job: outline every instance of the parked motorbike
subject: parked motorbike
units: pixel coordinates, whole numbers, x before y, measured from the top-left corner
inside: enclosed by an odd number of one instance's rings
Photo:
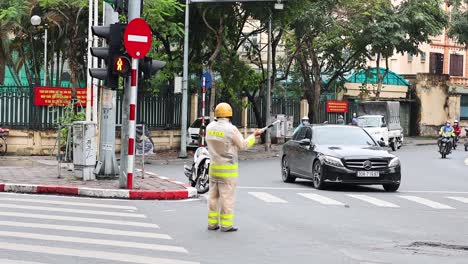
[[[439,139],[439,152],[441,155],[441,156],[443,159],[447,157],[447,155],[451,153],[451,139],[449,135],[443,135],[441,139]]]
[[[184,166],[185,174],[188,178],[191,186],[196,188],[198,193],[201,194],[206,193],[209,189],[209,177],[210,157],[207,148],[203,147],[199,147],[196,151],[191,166],[186,165]]]
[[[468,151],[468,128],[465,128],[466,135],[465,138],[464,145],[465,151]]]

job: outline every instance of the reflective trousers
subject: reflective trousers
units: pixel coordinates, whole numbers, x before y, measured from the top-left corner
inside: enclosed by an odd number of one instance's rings
[[[224,230],[230,229],[233,225],[234,212],[235,198],[235,194],[238,178],[236,177],[224,177],[226,178],[210,176],[209,190],[208,203],[208,228],[215,228],[219,226]]]

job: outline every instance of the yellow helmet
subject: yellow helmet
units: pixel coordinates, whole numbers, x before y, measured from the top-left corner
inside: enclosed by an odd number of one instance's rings
[[[223,118],[232,117],[232,110],[231,106],[227,103],[223,103],[225,102],[218,104],[215,109],[215,116],[218,118]]]

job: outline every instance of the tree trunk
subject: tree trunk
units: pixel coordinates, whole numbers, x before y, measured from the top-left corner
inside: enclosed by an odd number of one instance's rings
[[[388,57],[385,57],[386,62],[386,66],[384,74],[382,75],[380,71],[380,54],[379,54],[377,66],[377,89],[375,99],[377,101],[381,100],[380,99],[381,93],[383,86],[383,80],[385,79],[389,72],[389,66]]]
[[[4,55],[3,51],[0,51],[0,85],[2,85],[4,84],[6,68],[6,59]],[[0,44],[1,46],[1,42]]]

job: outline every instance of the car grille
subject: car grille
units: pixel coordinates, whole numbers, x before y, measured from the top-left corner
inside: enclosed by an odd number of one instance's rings
[[[360,169],[371,170],[387,168],[388,166],[388,162],[387,160],[379,159],[353,159],[351,160],[346,160],[345,162],[345,166],[349,168],[356,169]],[[370,161],[370,165],[369,167],[369,163]]]

